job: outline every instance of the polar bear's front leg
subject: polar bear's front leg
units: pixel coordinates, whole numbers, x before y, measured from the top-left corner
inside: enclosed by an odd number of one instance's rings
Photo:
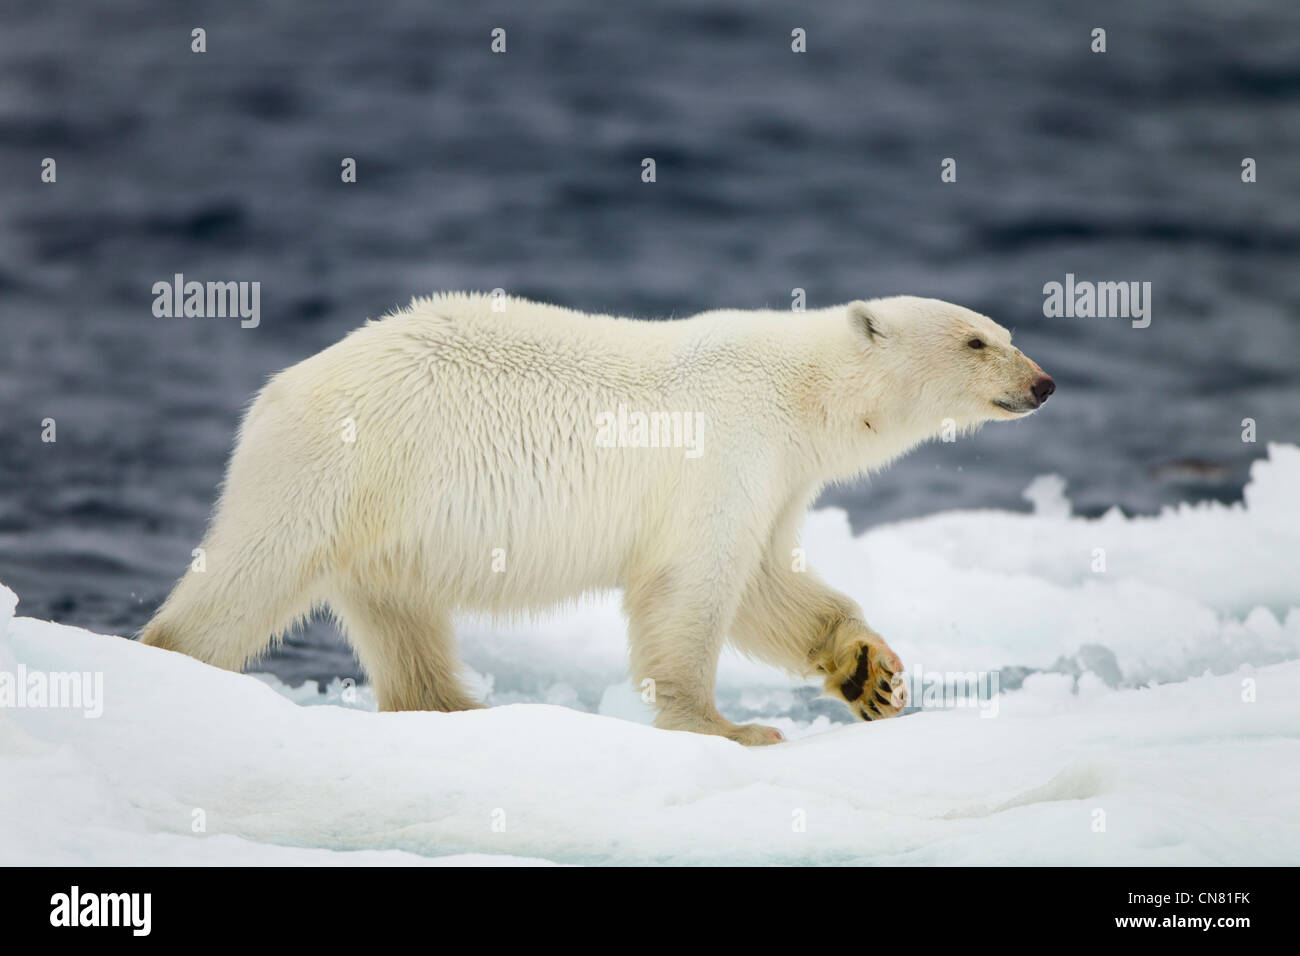
[[[717,664],[728,622],[733,615],[737,598],[728,596],[728,586],[695,568],[676,567],[634,576],[627,584],[624,601],[629,621],[629,647],[633,680],[640,689],[650,691],[650,699],[657,712],[656,727],[722,736],[748,746],[774,744],[785,739],[777,729],[759,724],[738,725],[724,718],[716,709],[715,694]]]
[[[746,591],[732,627],[733,641],[741,651],[802,676],[821,676],[828,695],[844,701],[856,716],[869,721],[898,715],[907,704],[902,663],[886,642],[863,621],[861,610],[853,600],[825,585],[811,570],[793,571],[771,556],[761,564]]]

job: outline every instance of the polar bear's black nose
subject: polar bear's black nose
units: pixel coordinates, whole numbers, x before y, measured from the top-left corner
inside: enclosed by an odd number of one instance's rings
[[[1055,385],[1053,379],[1049,376],[1044,376],[1035,382],[1031,388],[1031,391],[1039,405],[1043,404],[1047,399],[1055,390]]]

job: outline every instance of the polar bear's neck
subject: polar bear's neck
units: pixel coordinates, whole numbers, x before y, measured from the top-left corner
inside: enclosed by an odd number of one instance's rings
[[[923,442],[938,436],[943,428],[942,419],[928,412],[906,368],[896,368],[897,354],[885,348],[874,349],[857,334],[846,319],[844,306],[810,312],[798,323],[790,323],[781,339],[787,343],[786,358],[797,356],[782,367],[795,369],[780,385],[792,395],[808,448],[810,476],[825,482],[844,481],[878,470]]]

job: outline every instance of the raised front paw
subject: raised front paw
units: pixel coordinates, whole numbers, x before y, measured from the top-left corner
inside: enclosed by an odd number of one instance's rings
[[[868,629],[860,628],[866,636],[843,641],[836,648],[831,658],[818,665],[826,673],[825,686],[828,694],[843,700],[857,716],[869,721],[896,716],[906,707],[907,697],[902,662],[883,640]]]

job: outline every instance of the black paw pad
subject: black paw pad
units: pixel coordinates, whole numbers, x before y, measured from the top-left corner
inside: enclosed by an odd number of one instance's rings
[[[862,696],[867,683],[870,666],[868,649],[864,647],[860,654],[854,674],[844,681],[840,687],[841,693],[847,701],[855,701]]]

